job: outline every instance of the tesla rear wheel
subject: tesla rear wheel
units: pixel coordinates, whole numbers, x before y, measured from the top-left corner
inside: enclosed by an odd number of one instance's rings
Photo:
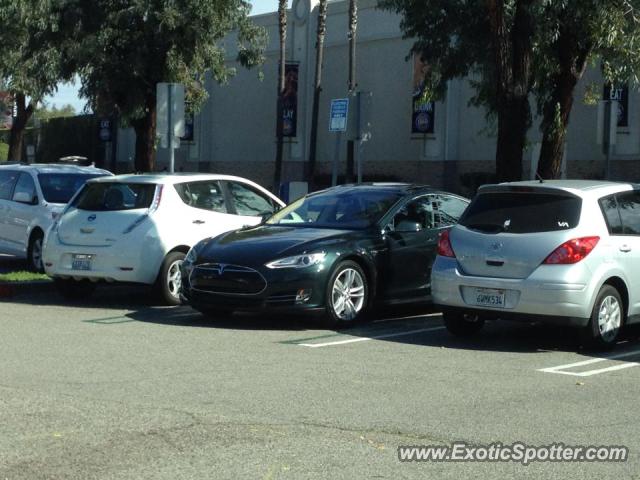
[[[82,280],[78,281],[71,279],[54,278],[54,284],[57,290],[62,297],[68,300],[77,300],[86,299],[92,295],[96,288],[96,284],[87,280]]]
[[[181,279],[180,267],[185,257],[185,253],[176,251],[167,254],[161,266],[157,281],[157,288],[163,302],[168,305],[179,305],[182,303],[180,299]]]
[[[328,326],[337,327],[345,327],[350,326],[363,319],[366,308],[368,304],[368,285],[365,273],[359,265],[352,261],[344,261],[338,265],[330,277],[327,287],[326,298],[326,318]]]
[[[589,323],[585,328],[583,332],[583,342],[587,347],[599,350],[606,350],[614,347],[620,331],[624,323],[624,307],[619,293],[612,285],[604,285],[600,290],[596,299]]]
[[[469,314],[453,310],[443,310],[442,315],[445,327],[452,334],[459,337],[469,337],[478,333],[484,326],[484,320],[477,315]]]
[[[28,263],[30,270],[40,273],[44,273],[44,268],[42,259],[43,239],[43,234],[40,230],[36,230],[31,236],[29,241],[28,252],[27,259],[28,257]]]

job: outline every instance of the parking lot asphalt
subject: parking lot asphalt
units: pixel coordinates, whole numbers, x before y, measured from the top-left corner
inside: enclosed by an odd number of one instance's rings
[[[605,355],[582,351],[570,330],[492,322],[475,339],[462,340],[451,337],[443,328],[439,314],[418,308],[381,312],[371,323],[341,332],[325,330],[310,319],[237,315],[210,320],[187,307],[154,307],[145,288],[115,287],[99,289],[93,298],[71,306],[52,293],[18,295],[0,303],[0,479],[185,478],[319,478],[456,478],[593,478],[640,479],[640,430],[635,411],[640,387],[640,340],[630,331],[614,351]],[[627,463],[492,463],[399,462],[397,448],[402,445],[449,445],[459,440],[478,445],[521,442],[536,446],[562,442],[566,445],[625,445],[631,450]]]

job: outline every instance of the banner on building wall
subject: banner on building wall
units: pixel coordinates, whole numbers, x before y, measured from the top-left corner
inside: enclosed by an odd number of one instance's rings
[[[425,97],[425,79],[428,69],[428,65],[420,59],[420,55],[414,54],[413,71],[413,88],[412,111],[412,133],[430,134],[435,132],[434,131],[435,105],[433,101],[428,101]]]
[[[609,100],[618,102],[617,123],[617,127],[628,127],[628,85],[619,85],[605,84],[604,88],[603,99],[605,101]]]
[[[283,137],[297,137],[297,122],[298,90],[298,80],[299,64],[295,63],[287,63],[285,66],[285,89],[283,95]]]

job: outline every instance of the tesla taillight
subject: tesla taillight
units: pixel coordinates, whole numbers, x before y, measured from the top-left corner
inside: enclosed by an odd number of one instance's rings
[[[455,254],[451,245],[449,234],[450,230],[446,230],[441,232],[439,236],[438,244],[437,249],[437,254],[446,257],[450,257],[455,258]]]
[[[595,247],[599,241],[600,237],[596,236],[571,239],[567,241],[558,247],[544,260],[543,264],[574,264],[579,262],[585,258]]]

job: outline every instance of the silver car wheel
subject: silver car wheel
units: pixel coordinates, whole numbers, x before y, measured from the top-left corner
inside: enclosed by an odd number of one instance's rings
[[[180,267],[182,263],[182,260],[175,260],[169,267],[167,271],[166,282],[167,280],[167,289],[170,294],[176,298],[180,298],[179,297],[181,286],[181,278]]]
[[[362,309],[364,305],[365,289],[364,281],[359,272],[354,269],[347,268],[338,275],[335,280],[332,287],[332,306],[335,313],[341,320],[352,321]]]
[[[598,326],[601,337],[604,341],[609,342],[614,339],[621,325],[621,309],[618,300],[613,296],[606,296],[601,302],[598,313]]]

